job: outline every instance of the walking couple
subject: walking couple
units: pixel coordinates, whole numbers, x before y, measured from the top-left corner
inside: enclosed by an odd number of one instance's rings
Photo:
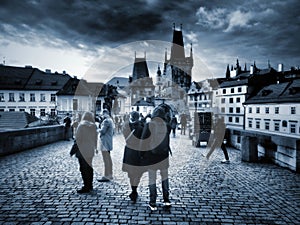
[[[124,153],[122,170],[128,173],[132,192],[129,196],[132,202],[135,203],[138,197],[137,188],[143,173],[148,172],[149,180],[149,189],[150,199],[149,206],[151,210],[157,210],[156,199],[157,201],[157,190],[156,186],[157,172],[159,170],[161,175],[164,206],[169,207],[171,206],[169,195],[169,181],[168,177],[169,159],[169,154],[171,153],[170,144],[170,136],[171,128],[170,124],[171,116],[171,111],[167,104],[161,104],[155,108],[151,116],[151,121],[146,123],[139,120],[139,113],[135,111],[131,112],[130,116],[130,120],[126,122],[123,128],[123,132],[126,142]]]

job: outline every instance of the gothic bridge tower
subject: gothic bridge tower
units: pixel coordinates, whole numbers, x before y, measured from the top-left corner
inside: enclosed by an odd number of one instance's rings
[[[180,30],[175,29],[175,24],[174,22],[173,31],[173,38],[171,50],[170,59],[167,59],[167,52],[165,52],[165,58],[163,74],[166,78],[172,80],[172,82],[176,84],[182,88],[187,93],[190,88],[191,84],[192,76],[193,60],[192,43],[191,45],[190,52],[190,56],[185,57],[185,51],[184,47],[182,29],[182,25],[180,26]]]

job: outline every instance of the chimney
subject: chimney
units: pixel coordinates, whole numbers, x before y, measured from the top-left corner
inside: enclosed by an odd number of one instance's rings
[[[254,74],[254,66],[252,64],[250,67],[250,73],[251,75]]]
[[[278,72],[283,72],[283,70],[284,68],[282,63],[281,63],[279,64],[278,65]]]
[[[63,74],[64,75],[66,75],[66,71],[64,69]]]
[[[45,72],[49,74],[51,73],[51,70],[50,69],[46,69]]]

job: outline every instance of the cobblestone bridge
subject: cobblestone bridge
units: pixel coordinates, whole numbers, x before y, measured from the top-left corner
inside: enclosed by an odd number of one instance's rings
[[[240,152],[234,149],[229,149],[231,164],[220,164],[223,156],[222,150],[216,150],[209,161],[204,156],[207,149],[193,147],[190,140],[185,136],[179,135],[175,138],[171,138],[171,144],[173,155],[170,159],[170,193],[172,204],[171,209],[164,209],[160,203],[157,211],[151,213],[147,206],[148,200],[147,173],[143,177],[139,190],[139,198],[136,204],[132,204],[129,200],[128,195],[130,191],[127,174],[121,171],[124,142],[124,138],[118,133],[114,137],[114,148],[112,155],[114,166],[114,181],[107,183],[100,183],[95,180],[101,177],[103,169],[102,155],[96,155],[93,162],[95,169],[94,191],[89,194],[77,194],[76,189],[80,188],[82,184],[77,159],[69,156],[69,151],[72,141],[63,141],[0,158],[0,224],[143,224],[178,224],[182,225],[189,224],[300,224],[300,175],[288,170],[271,164],[255,163],[246,163],[241,161]],[[159,200],[161,200],[161,190],[159,189]]]

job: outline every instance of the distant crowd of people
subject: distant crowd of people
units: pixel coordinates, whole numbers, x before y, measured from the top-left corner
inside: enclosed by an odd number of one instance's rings
[[[158,170],[160,172],[163,198],[165,208],[171,206],[169,194],[169,178],[168,174],[169,164],[169,157],[172,153],[170,146],[170,137],[171,131],[174,138],[176,137],[176,130],[181,123],[181,134],[185,136],[185,131],[187,123],[187,115],[181,115],[179,124],[170,107],[166,104],[161,104],[154,109],[153,112],[144,117],[141,113],[134,111],[123,116],[115,116],[113,120],[108,109],[103,109],[102,114],[95,117],[92,112],[85,112],[81,115],[77,115],[72,124],[69,114],[64,118],[65,130],[65,139],[69,140],[73,135],[75,140],[70,153],[78,158],[79,166],[83,183],[83,187],[76,192],[81,193],[90,193],[93,189],[93,167],[92,163],[95,153],[101,152],[104,165],[104,175],[97,181],[102,182],[108,182],[113,180],[113,164],[111,156],[111,152],[113,149],[113,135],[116,133],[122,133],[126,143],[124,147],[123,161],[122,170],[128,174],[131,191],[129,195],[130,200],[134,203],[138,200],[138,194],[137,190],[141,179],[144,173],[148,172],[149,188],[149,206],[151,210],[157,210],[156,200],[157,198],[157,190],[156,183]],[[228,154],[223,141],[219,141],[221,132],[215,131],[215,136],[218,140],[213,143],[207,157],[208,159],[216,147],[221,146],[227,161],[229,162]],[[221,120],[216,124],[218,130],[224,128],[219,123],[223,122]],[[74,135],[72,133],[73,129]]]

